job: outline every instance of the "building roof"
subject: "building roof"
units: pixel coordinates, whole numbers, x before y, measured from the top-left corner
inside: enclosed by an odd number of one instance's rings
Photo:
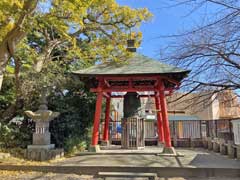
[[[135,75],[156,74],[181,74],[185,76],[191,71],[187,70],[184,70],[174,66],[162,63],[158,61],[143,55],[140,55],[136,53],[135,55],[127,60],[126,59],[126,63],[115,63],[117,62],[106,63],[95,65],[91,67],[73,72],[75,74],[77,74],[83,76],[88,76],[107,75]]]
[[[168,115],[169,120],[172,121],[185,121],[185,120],[187,121],[190,120],[188,121],[193,120],[200,120],[197,116],[189,115]],[[156,115],[154,114],[150,115],[147,115],[146,119],[151,120],[156,120]]]
[[[178,121],[183,120],[200,120],[197,116],[189,115],[169,115],[169,120],[176,121],[177,121],[180,120]]]

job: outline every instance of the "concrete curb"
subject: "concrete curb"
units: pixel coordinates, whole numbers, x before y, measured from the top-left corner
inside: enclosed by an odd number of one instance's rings
[[[153,155],[160,156],[175,157],[184,157],[185,155],[180,153],[172,154],[167,154],[159,152],[81,152],[83,153],[78,153],[73,156],[80,156],[95,155]]]
[[[223,168],[202,168],[180,167],[130,167],[132,166],[117,167],[111,166],[113,167],[105,166],[34,166],[14,165],[0,165],[0,170],[17,171],[26,171],[49,172],[56,173],[73,174],[77,174],[92,175],[97,176],[98,172],[131,172],[138,173],[142,172],[147,173],[155,173],[160,177],[240,177],[240,167],[239,169]]]

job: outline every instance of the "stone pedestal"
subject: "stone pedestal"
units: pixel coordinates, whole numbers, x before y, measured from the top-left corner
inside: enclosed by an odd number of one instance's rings
[[[178,135],[174,135],[173,138],[173,145],[174,147],[178,147],[177,136]]]
[[[33,133],[33,145],[49,145],[50,143],[50,133],[48,132],[43,134]]]
[[[30,145],[26,151],[26,153],[25,157],[30,160],[39,161],[45,161],[53,159],[60,158],[64,156],[64,150],[62,149],[54,149],[54,146],[50,147],[47,145],[39,146],[41,145]]]
[[[233,141],[228,141],[228,149],[227,147],[228,151],[228,157],[231,158],[236,158],[234,156],[234,152]]]
[[[208,146],[208,150],[212,150],[213,148],[212,138],[210,137],[208,137],[207,140]]]
[[[32,150],[33,149],[43,149],[47,150],[54,149],[55,148],[55,144],[50,144],[46,145],[28,145],[27,148]]]
[[[219,139],[219,144],[220,148],[219,146],[220,152],[220,154],[225,155],[227,155],[227,146],[224,144],[226,143],[224,139]]]
[[[37,131],[33,134],[33,145],[28,145],[25,156],[27,159],[37,161],[45,161],[57,158],[63,157],[64,155],[64,150],[62,149],[55,149],[55,145],[54,144],[50,144],[50,133],[47,131],[42,134]]]
[[[213,151],[216,152],[220,152],[220,147],[219,142],[217,138],[216,137],[213,141]]]
[[[203,146],[206,150],[208,147],[208,142],[207,137],[203,137],[202,143],[203,141]]]
[[[157,145],[158,147],[162,147],[163,148],[164,147],[164,143],[159,141],[158,140]]]
[[[89,150],[89,152],[100,152],[100,146],[98,145],[93,145],[95,146],[90,145]]]
[[[240,145],[237,145],[237,159],[240,159]]]
[[[171,154],[176,155],[176,151],[175,151],[174,147],[164,147],[163,150],[163,152],[161,153],[166,154]]]

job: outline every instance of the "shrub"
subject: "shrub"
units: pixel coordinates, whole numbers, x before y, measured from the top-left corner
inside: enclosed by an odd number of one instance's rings
[[[27,121],[24,117],[16,117],[7,123],[1,122],[0,125],[0,147],[3,148],[16,148],[14,147],[22,148],[26,148],[27,145],[31,143],[31,139],[32,133],[33,124],[32,123]]]
[[[88,144],[89,137],[88,139],[89,130],[91,129],[95,107],[95,97],[94,95],[83,90],[78,86],[71,87],[64,93],[56,93],[50,96],[49,101],[49,109],[60,112],[60,116],[54,120],[50,124],[50,131],[52,135],[52,143],[55,143],[57,147],[63,147],[67,151],[71,151],[72,148],[79,146],[80,143],[82,147],[86,147],[81,143]]]
[[[84,140],[78,137],[68,137],[70,138],[66,138],[64,142],[64,148],[67,154],[73,154],[75,153],[85,151],[88,146],[88,141],[86,140]]]

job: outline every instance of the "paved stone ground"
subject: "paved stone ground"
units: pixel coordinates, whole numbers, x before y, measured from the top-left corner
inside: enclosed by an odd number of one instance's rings
[[[64,161],[55,163],[58,165],[68,165],[89,166],[131,166],[136,167],[134,166],[147,167],[198,167],[221,168],[240,168],[240,160],[230,159],[226,156],[221,155],[204,149],[177,149],[177,152],[185,156],[181,157],[157,156],[156,154],[162,151],[156,147],[148,147],[144,150],[147,154],[140,154],[138,150],[138,153],[131,155],[124,152],[123,154],[119,154],[118,150],[114,150],[108,151],[101,151],[107,154],[101,154],[81,155],[65,159]],[[155,154],[153,152],[157,153]]]
[[[177,149],[177,152],[184,155],[183,157],[156,156],[156,154],[160,153],[161,149],[157,147],[148,147],[143,151],[132,151],[133,154],[127,154],[130,152],[119,150],[106,150],[102,151],[103,154],[86,154],[63,159],[59,161],[47,162],[47,165],[68,166],[123,166],[130,166],[137,167],[135,166],[152,167],[201,167],[224,168],[240,168],[240,160],[230,159],[226,156],[221,155],[213,152],[202,149]],[[76,180],[80,179],[84,180],[89,179],[89,180],[98,179],[91,176],[73,174],[47,173],[35,172],[8,171],[7,171],[0,171],[0,180]],[[159,178],[159,180],[240,180],[240,178],[228,178],[224,177],[220,178],[219,177],[213,178],[187,178],[177,177],[175,178]],[[19,165],[21,164],[26,165],[26,162],[19,162],[17,164]],[[6,163],[7,164],[16,164],[16,161],[11,162]],[[28,165],[38,165],[33,162]],[[109,179],[116,180],[118,178],[106,178]],[[134,178],[137,180],[142,180],[142,178]],[[40,163],[39,165],[44,165],[44,163]],[[5,164],[5,162],[1,163]]]
[[[24,172],[14,172],[4,171],[0,171],[0,179],[3,180],[102,180],[99,178],[95,178],[91,176],[80,175],[72,174],[63,174],[49,173],[29,172],[28,173]],[[173,178],[158,178],[158,180],[239,180],[239,178],[225,178],[227,177],[221,178],[187,178],[175,177]],[[107,180],[146,180],[143,178],[107,178]]]

